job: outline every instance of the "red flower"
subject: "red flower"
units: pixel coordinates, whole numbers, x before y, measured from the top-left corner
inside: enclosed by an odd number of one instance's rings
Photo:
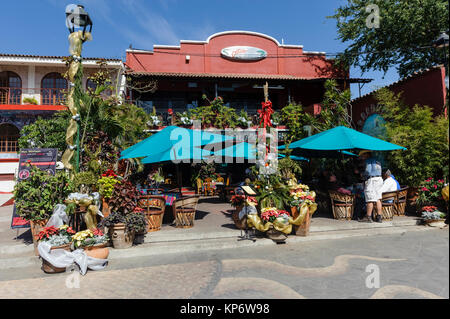
[[[102,231],[101,230],[96,228],[96,229],[93,230],[94,237],[95,236],[102,236],[104,235]]]
[[[422,191],[429,191],[429,189],[425,187],[424,188],[423,186]]]
[[[173,111],[172,108],[169,108],[168,110],[168,114],[171,115],[173,115]]]

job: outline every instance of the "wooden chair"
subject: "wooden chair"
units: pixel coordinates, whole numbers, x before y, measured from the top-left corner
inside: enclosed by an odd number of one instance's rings
[[[329,190],[328,192],[331,200],[331,205],[334,218],[340,220],[351,220],[353,216],[354,210],[355,195],[353,193],[352,195],[344,194],[334,191]]]
[[[163,218],[166,206],[166,201],[164,197],[156,195],[144,195],[139,198],[138,202],[138,206],[144,209],[146,216],[148,225],[147,226],[147,231],[152,232],[160,230],[162,225]]]
[[[197,178],[197,194],[202,194],[203,190],[202,192],[203,188],[203,183],[201,179],[199,178]]]
[[[204,195],[209,196],[207,195],[213,196],[214,194],[214,188],[212,186],[212,179],[210,178],[206,178],[204,184],[205,188],[204,189]]]
[[[392,220],[395,212],[395,209],[397,197],[397,191],[392,191],[394,192],[388,192],[382,193],[382,200],[381,198],[382,206],[382,219],[385,220]]]
[[[406,206],[408,190],[408,187],[406,186],[397,191],[396,203],[395,208],[395,214],[401,216],[405,215]]]
[[[175,227],[180,228],[190,228],[194,226],[195,215],[199,197],[197,196],[190,196],[175,200],[173,206],[175,222]]]

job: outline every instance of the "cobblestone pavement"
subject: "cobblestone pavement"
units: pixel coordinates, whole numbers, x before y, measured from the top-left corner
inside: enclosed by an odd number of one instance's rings
[[[422,232],[409,232],[402,234],[324,241],[229,250],[155,256],[148,258],[126,258],[119,260],[111,260],[107,270],[89,271],[85,276],[69,273],[48,275],[41,273],[39,278],[0,281],[0,298],[169,298],[174,299],[199,298],[203,299],[278,298],[292,299],[331,298],[449,298],[449,239],[448,228]],[[378,274],[378,280],[368,280],[373,274]],[[77,276],[80,280],[77,288]]]

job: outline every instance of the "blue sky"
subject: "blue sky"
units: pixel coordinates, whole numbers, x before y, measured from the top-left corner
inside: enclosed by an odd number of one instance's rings
[[[267,1],[243,0],[82,0],[75,2],[56,0],[17,0],[15,1],[2,1],[0,13],[0,24],[2,32],[2,40],[0,44],[0,53],[7,53],[46,55],[68,55],[68,31],[65,25],[65,6],[70,3],[79,3],[84,5],[93,21],[93,41],[84,44],[83,56],[90,57],[125,58],[125,50],[131,45],[135,48],[152,50],[154,44],[178,45],[180,40],[204,40],[213,33],[230,30],[242,30],[253,31],[267,34],[286,44],[302,44],[307,51],[324,51],[328,53],[342,52],[347,45],[338,41],[335,21],[325,17],[333,14],[335,9],[346,0],[289,0]],[[386,85],[398,80],[397,72],[392,68],[384,77],[382,72],[370,72],[363,74],[357,69],[351,69],[351,77],[374,78],[374,82],[364,85],[362,95],[378,87]],[[357,86],[352,85],[352,94],[355,98],[359,95]]]

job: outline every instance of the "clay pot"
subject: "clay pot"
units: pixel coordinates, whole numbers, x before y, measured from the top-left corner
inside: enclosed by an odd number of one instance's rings
[[[42,265],[41,269],[46,273],[58,273],[65,272],[66,270],[66,268],[59,268],[54,266],[50,263],[48,262],[44,259],[42,259]],[[64,245],[51,247],[51,250],[59,249],[63,249],[67,251],[71,251],[70,244],[70,243]]]
[[[129,248],[133,245],[134,237],[134,232],[127,232],[126,229],[126,225],[123,223],[119,223],[112,226],[114,227],[109,228],[110,236],[111,240],[112,238],[113,247],[117,249],[122,249]]]
[[[39,253],[37,248],[38,242],[36,238],[36,237],[43,229],[47,223],[48,220],[42,220],[34,221],[30,220],[30,230],[31,230],[34,247],[34,251],[36,256],[39,256]]]
[[[85,252],[87,256],[94,258],[101,259],[107,259],[109,254],[109,249],[107,248],[105,243],[101,244],[99,244],[94,246],[90,246],[84,247],[84,252]]]
[[[111,212],[111,209],[108,204],[105,200],[106,199],[102,199],[102,213],[106,219],[106,217],[108,217]]]

